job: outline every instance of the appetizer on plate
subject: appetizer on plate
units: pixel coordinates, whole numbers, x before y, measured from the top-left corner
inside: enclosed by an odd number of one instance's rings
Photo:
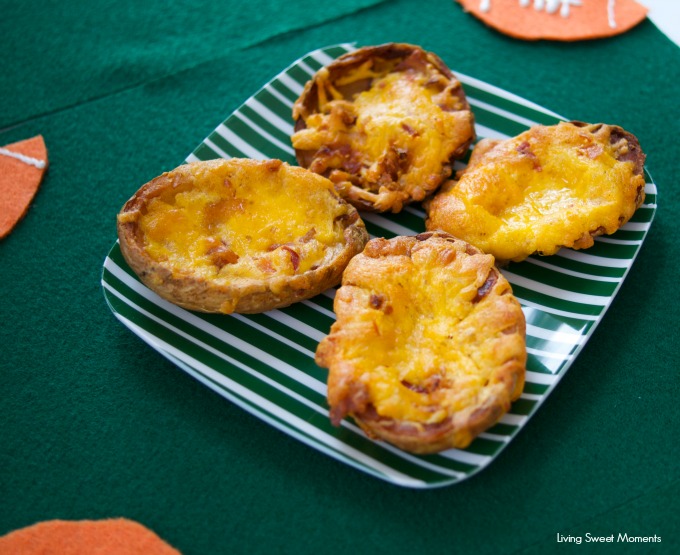
[[[644,200],[645,179],[643,173],[645,157],[635,136],[617,126],[576,122],[562,122],[554,126],[536,126],[517,136],[506,140],[481,140],[474,149],[469,164],[425,203],[428,216],[425,227],[430,230],[444,230],[493,255],[499,263],[523,260],[532,254],[553,255],[562,247],[584,249],[593,246],[595,236],[613,233],[626,223]]]
[[[440,58],[414,45],[390,43],[385,45],[366,47],[342,56],[321,70],[308,82],[293,109],[295,128],[292,141],[299,164],[329,178],[343,197],[359,209],[382,212],[399,212],[406,203],[422,200],[451,175],[451,162],[464,156],[475,137],[473,116],[460,83]]]
[[[413,453],[434,453],[451,447],[464,448],[480,433],[497,422],[523,390],[526,363],[525,320],[519,303],[513,295],[509,283],[495,267],[493,257],[450,235],[440,232],[428,232],[415,236],[373,239],[348,265],[334,302],[337,319],[316,350],[316,363],[329,369],[328,393],[331,421],[337,425],[349,414],[370,437],[379,438]]]
[[[146,285],[165,299],[190,310],[227,313],[255,313],[285,306],[313,296],[338,283],[349,260],[364,247],[369,236],[355,208],[339,197],[331,182],[322,176],[277,160],[259,161],[244,159],[199,161],[181,166],[154,179],[141,187],[124,206],[118,216],[118,233],[122,255]]]

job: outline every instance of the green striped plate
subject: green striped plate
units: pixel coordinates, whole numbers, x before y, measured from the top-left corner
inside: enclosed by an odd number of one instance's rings
[[[101,279],[106,300],[118,319],[166,358],[207,386],[278,429],[336,459],[388,482],[414,488],[429,488],[455,484],[488,466],[528,421],[568,369],[604,315],[637,255],[653,218],[656,205],[656,187],[647,174],[646,202],[616,235],[598,238],[594,247],[583,252],[564,249],[553,257],[533,258],[503,270],[521,303],[527,320],[528,373],[524,393],[497,425],[483,433],[465,450],[452,449],[436,455],[414,456],[382,443],[371,441],[348,419],[337,429],[330,424],[327,413],[325,372],[314,364],[314,352],[319,341],[327,334],[334,319],[332,308],[334,289],[285,309],[254,315],[209,315],[189,312],[167,302],[143,286],[124,261],[117,242],[106,258]],[[293,131],[291,109],[305,82],[322,66],[355,47],[348,43],[315,50],[290,66],[249,99],[200,144],[186,161],[223,157],[276,158],[295,164],[289,137]],[[472,77],[458,74],[475,113],[478,137],[509,137],[535,124],[554,124],[562,118],[546,109]],[[366,225],[373,236],[409,235],[424,231],[424,213],[418,205],[409,207],[399,214],[364,214]]]

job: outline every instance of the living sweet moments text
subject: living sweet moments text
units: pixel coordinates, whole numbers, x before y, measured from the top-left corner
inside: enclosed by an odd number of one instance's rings
[[[563,534],[558,532],[556,538],[557,543],[573,543],[577,544],[588,543],[661,543],[662,539],[661,536],[655,534],[651,536],[643,536],[631,534],[624,532],[620,532],[615,534],[603,535],[599,535],[588,532],[582,535]]]

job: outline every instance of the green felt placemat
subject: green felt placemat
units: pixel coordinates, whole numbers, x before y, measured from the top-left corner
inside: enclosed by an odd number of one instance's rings
[[[0,245],[0,312],[2,445],[0,452],[0,533],[51,518],[99,518],[123,515],[146,524],[185,554],[224,553],[407,552],[548,553],[557,547],[554,534],[616,533],[659,534],[664,541],[647,552],[671,553],[679,549],[674,516],[678,511],[676,342],[673,335],[679,318],[672,277],[677,273],[678,237],[675,215],[680,208],[676,184],[677,83],[680,79],[679,49],[647,21],[621,37],[577,44],[523,43],[496,33],[463,12],[455,2],[394,0],[343,17],[203,58],[197,63],[169,70],[162,58],[149,58],[146,75],[155,78],[95,98],[70,89],[69,72],[52,68],[42,74],[43,100],[8,97],[24,123],[0,132],[2,145],[42,132],[50,152],[50,170],[26,218]],[[143,344],[109,314],[99,284],[102,262],[115,237],[115,213],[139,185],[177,164],[233,109],[298,56],[318,47],[339,42],[379,43],[391,40],[415,42],[437,52],[454,69],[498,85],[568,117],[617,123],[639,136],[659,192],[657,214],[641,252],[601,326],[539,413],[489,468],[454,487],[424,492],[400,489],[355,471],[293,440],[207,390]],[[116,24],[101,16],[98,30],[88,25],[70,33],[73,41],[89,45],[97,34],[114,37]],[[36,37],[15,74],[29,88],[39,68]],[[194,23],[177,32],[196,45],[200,33],[218,44],[220,28]],[[151,13],[155,19],[184,6],[169,1]],[[72,51],[56,43],[53,60]],[[53,26],[65,24],[54,7]]]
[[[224,56],[238,56],[238,50],[289,32],[303,29],[359,12],[384,0],[351,0],[319,6],[315,0],[298,0],[282,5],[278,0],[259,0],[255,2],[219,2],[203,0],[124,2],[105,0],[82,0],[59,2],[30,0],[21,3],[3,1],[0,34],[4,45],[10,52],[4,57],[0,93],[5,100],[0,106],[0,129],[22,123],[28,119],[61,110],[145,83]]]

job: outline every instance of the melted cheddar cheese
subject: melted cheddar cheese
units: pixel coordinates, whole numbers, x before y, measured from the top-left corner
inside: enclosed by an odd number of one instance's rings
[[[523,318],[520,307],[512,295],[491,295],[483,302],[479,302],[479,292],[493,271],[493,257],[484,254],[466,255],[464,242],[429,241],[415,246],[409,254],[396,252],[391,256],[356,256],[348,266],[335,302],[338,320],[317,353],[318,361],[330,367],[329,398],[331,406],[340,405],[348,390],[347,382],[359,383],[380,417],[424,425],[438,423],[458,412],[482,403],[490,392],[486,387],[494,378],[494,374],[509,358],[525,356],[523,334]]]
[[[472,116],[465,102],[451,92],[460,86],[457,80],[444,77],[434,66],[425,62],[404,68],[378,60],[368,60],[362,65],[349,69],[340,76],[323,69],[316,76],[317,105],[305,118],[305,128],[297,131],[291,138],[295,150],[313,153],[310,169],[328,176],[344,196],[371,204],[379,211],[391,210],[397,213],[403,205],[413,200],[420,201],[450,175],[452,158],[461,157],[474,135]],[[348,93],[352,84],[364,82],[363,91]],[[294,113],[302,111],[298,105]]]
[[[644,177],[634,174],[635,163],[618,161],[620,145],[615,145],[567,122],[551,127],[536,127],[514,138],[501,142],[477,159],[460,175],[459,180],[445,185],[428,207],[427,229],[442,229],[463,239],[503,261],[519,261],[534,253],[552,255],[561,247],[586,248],[593,244],[592,236],[604,233],[611,234],[630,218],[643,197]]]
[[[262,279],[275,275],[293,275],[303,273],[321,264],[333,248],[344,243],[340,220],[347,212],[347,205],[340,203],[330,181],[309,172],[298,171],[274,161],[266,165],[241,161],[239,165],[226,163],[207,172],[195,174],[190,182],[185,182],[150,200],[139,220],[145,250],[152,258],[180,271],[190,267],[195,276],[219,280],[238,278]]]
[[[349,145],[352,151],[360,154],[361,161],[372,188],[377,191],[379,175],[371,176],[371,170],[391,147],[409,153],[413,170],[406,175],[402,175],[400,179],[403,184],[422,182],[427,183],[440,178],[442,164],[448,162],[452,152],[459,146],[462,120],[458,112],[444,112],[433,101],[434,90],[425,87],[425,76],[414,77],[403,73],[392,73],[376,81],[372,88],[359,94],[350,106],[342,101],[331,101],[325,107],[324,112],[311,115],[307,121],[308,128],[293,135],[293,147],[305,150],[316,150],[326,145]],[[345,111],[355,119],[353,124],[339,125],[332,121],[334,116],[334,102],[343,102]]]

